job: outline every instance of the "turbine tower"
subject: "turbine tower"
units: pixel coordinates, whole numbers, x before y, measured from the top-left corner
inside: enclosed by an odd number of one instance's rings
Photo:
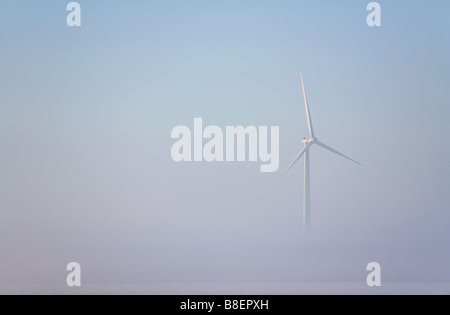
[[[289,171],[300,158],[304,155],[304,180],[303,203],[303,229],[310,229],[311,225],[311,214],[310,191],[310,148],[315,144],[323,148],[349,160],[360,165],[360,163],[343,154],[321,142],[315,137],[309,108],[302,74],[301,75],[301,80],[304,99],[306,112],[307,121],[309,132],[309,138],[304,138],[302,141],[304,147],[303,148],[291,163],[287,169],[283,174],[282,177]]]

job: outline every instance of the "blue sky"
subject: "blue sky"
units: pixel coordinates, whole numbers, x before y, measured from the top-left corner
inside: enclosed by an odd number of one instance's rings
[[[0,283],[52,283],[64,278],[67,260],[78,260],[87,267],[87,282],[213,281],[357,281],[364,276],[366,262],[380,260],[390,281],[449,281],[447,243],[448,238],[449,138],[450,29],[448,1],[382,1],[382,27],[370,29],[365,22],[367,1],[128,1],[79,1],[82,8],[82,28],[67,27],[65,1],[2,1],[0,8],[0,146],[0,206],[3,210],[0,226],[1,246],[6,258],[0,271]],[[175,164],[170,157],[172,127],[183,124],[192,126],[194,117],[202,117],[205,125],[280,125],[280,172],[297,153],[307,130],[299,76],[304,74],[315,132],[320,139],[363,163],[362,169],[316,148],[311,152],[312,200],[314,237],[308,238],[299,231],[303,168],[299,165],[280,183],[277,174],[259,174],[259,164]],[[25,268],[31,260],[36,268]]]

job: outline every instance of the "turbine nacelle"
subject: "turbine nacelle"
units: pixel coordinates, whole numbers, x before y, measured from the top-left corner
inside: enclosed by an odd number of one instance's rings
[[[316,142],[318,139],[314,137],[310,137],[312,138],[303,138],[302,142],[304,145],[308,145],[308,144]]]

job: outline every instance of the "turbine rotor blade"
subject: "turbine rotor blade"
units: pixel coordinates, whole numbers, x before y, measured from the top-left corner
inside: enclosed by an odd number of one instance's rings
[[[290,169],[303,155],[306,151],[307,150],[308,150],[311,145],[311,143],[308,143],[300,152],[291,163],[287,169],[286,170],[281,177],[282,179]]]
[[[353,162],[361,166],[362,166],[362,164],[356,161],[332,148],[319,141],[316,140],[315,143],[323,148],[336,154]]]
[[[313,127],[310,114],[309,108],[307,100],[307,96],[305,90],[304,82],[302,72],[301,74],[301,80],[303,92],[305,105],[307,119],[308,127],[311,139],[312,138],[314,138],[314,134]]]

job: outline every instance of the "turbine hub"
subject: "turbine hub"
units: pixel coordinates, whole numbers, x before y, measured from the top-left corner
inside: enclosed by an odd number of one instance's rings
[[[302,141],[302,143],[306,145],[310,143],[312,143],[316,141],[316,138],[314,137],[310,137],[312,138],[304,138]]]

